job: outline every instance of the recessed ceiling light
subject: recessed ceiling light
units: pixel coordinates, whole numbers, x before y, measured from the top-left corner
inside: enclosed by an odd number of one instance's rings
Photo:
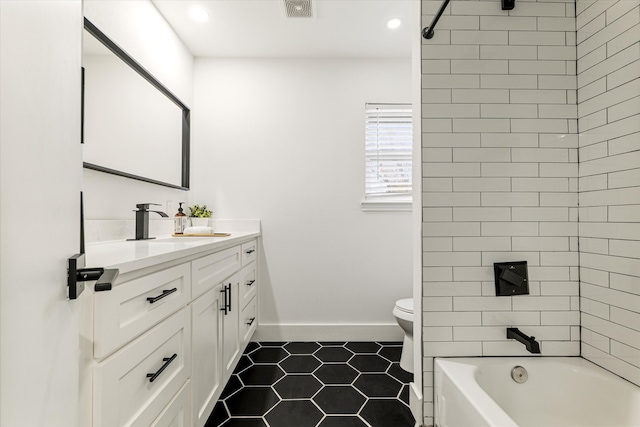
[[[198,22],[204,22],[208,20],[208,13],[203,9],[199,7],[194,7],[190,9],[190,15],[192,19]]]
[[[387,21],[387,27],[390,29],[396,29],[401,26],[402,22],[403,21],[399,18],[393,18]]]

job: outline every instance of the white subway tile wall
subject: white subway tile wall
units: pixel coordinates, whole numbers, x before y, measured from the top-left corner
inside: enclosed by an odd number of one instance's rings
[[[575,1],[518,1],[512,11],[502,11],[500,0],[452,1],[437,25],[434,38],[422,41],[423,281],[424,425],[433,425],[432,377],[433,357],[464,356],[529,355],[522,344],[506,339],[506,327],[515,326],[540,340],[543,355],[580,355],[578,248],[578,186],[593,185],[600,191],[610,191],[597,182],[578,181],[578,118],[605,110],[603,115],[591,117],[593,144],[603,143],[601,127],[622,137],[635,127],[623,106],[614,108],[634,90],[633,71],[622,72],[622,68],[603,64],[608,52],[598,44],[583,54],[590,63],[577,63],[576,41],[592,43],[586,34],[576,37]],[[530,296],[495,297],[493,262],[526,260],[529,262]],[[590,24],[599,14],[591,6],[580,9],[584,24],[595,36],[608,27],[605,15],[601,23]],[[622,172],[618,162],[606,162],[606,148],[600,147],[601,153],[593,152],[593,171]],[[442,0],[423,0],[423,26],[429,25]],[[620,191],[640,178],[634,174],[620,174],[607,181]],[[628,44],[616,39],[615,55],[628,61],[636,57]],[[622,157],[628,157],[626,164],[640,163],[634,156],[637,141],[627,141]],[[618,262],[615,272],[624,275],[635,263]],[[615,10],[621,20],[634,9],[617,6]],[[605,334],[597,329],[591,337],[600,344]],[[603,107],[599,101],[604,95],[616,101]],[[578,115],[577,98],[589,103]],[[619,245],[616,250],[626,254],[636,248]],[[632,196],[607,192],[606,199]],[[583,68],[587,75],[579,82],[575,73]],[[611,95],[606,91],[614,85],[623,88]],[[621,33],[608,32],[610,43]],[[619,211],[621,220],[634,213]],[[599,208],[601,198],[596,198],[591,206]],[[607,122],[607,113],[620,119]],[[631,354],[626,348],[619,347],[618,353]],[[608,80],[606,74],[620,73]],[[594,305],[593,312],[603,311]]]
[[[622,0],[618,1],[578,1],[577,30],[577,61],[579,145],[579,198],[580,292],[582,356],[639,385],[640,381],[640,31],[640,0]]]
[[[486,356],[527,354],[521,345],[507,340],[502,332],[506,326],[517,326],[539,338],[545,355],[575,355],[580,354],[640,386],[640,0],[546,0],[518,2],[512,12],[502,11],[498,0],[450,3],[431,40],[423,40],[422,58],[423,136],[423,269],[425,425],[433,424],[432,379],[433,356]],[[494,297],[492,262],[525,259],[530,267],[530,296]],[[428,26],[441,0],[423,0],[423,25]]]

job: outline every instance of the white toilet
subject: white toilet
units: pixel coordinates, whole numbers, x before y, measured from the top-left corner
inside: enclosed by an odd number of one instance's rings
[[[403,345],[400,363],[401,368],[408,372],[413,373],[413,299],[411,298],[397,300],[393,310],[393,314],[400,327],[404,330],[404,336]]]

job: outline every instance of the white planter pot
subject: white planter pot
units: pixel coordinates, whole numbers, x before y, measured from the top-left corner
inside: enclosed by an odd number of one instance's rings
[[[205,226],[205,227],[209,225],[209,219],[211,218],[202,218],[192,217],[191,220],[191,225],[195,227],[196,226]]]

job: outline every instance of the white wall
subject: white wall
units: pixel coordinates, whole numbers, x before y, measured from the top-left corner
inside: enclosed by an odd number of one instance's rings
[[[140,1],[104,0],[84,0],[83,5],[84,15],[103,32],[153,75],[190,108],[193,108],[193,57],[152,3],[148,0]],[[90,170],[84,170],[83,183],[85,198],[85,214],[87,219],[134,219],[132,211],[137,203],[149,202],[163,204],[158,209],[163,210],[167,209],[167,200],[172,202],[174,211],[166,213],[172,216],[177,212],[177,201],[189,202],[189,192],[159,186]],[[149,152],[149,161],[163,157],[165,153]]]
[[[580,177],[579,181],[580,221],[580,286],[582,318],[582,355],[640,386],[640,90],[640,0],[581,2],[577,4],[578,102],[580,138]]]
[[[193,153],[193,202],[208,204],[217,218],[260,219],[262,223],[264,254],[262,258],[260,290],[261,325],[257,334],[263,338],[276,338],[283,332],[286,339],[319,339],[331,335],[345,339],[349,331],[383,337],[386,333],[398,339],[400,331],[390,313],[396,299],[411,296],[411,212],[381,213],[362,213],[360,206],[364,185],[364,102],[411,102],[411,65],[409,60],[223,59],[197,59],[195,69],[195,93]],[[294,327],[308,324],[322,327],[300,330]],[[379,328],[356,328],[361,325],[385,325]],[[351,335],[355,338],[367,339],[366,335]]]
[[[68,301],[66,297],[66,259],[79,251],[79,200],[81,173],[80,116],[81,51],[82,2],[78,1],[0,1],[0,233],[1,237],[0,262],[0,425],[8,427],[58,426],[63,427],[86,425],[79,420],[86,407],[80,404],[81,397],[89,394],[81,391],[80,311],[83,300]]]
[[[577,223],[577,130],[574,2],[517,2],[512,12],[502,11],[499,0],[477,2],[452,1],[435,29],[435,37],[422,44],[423,220],[423,317],[425,425],[433,424],[432,358],[438,356],[478,356],[529,355],[522,344],[506,338],[506,327],[516,327],[540,340],[542,355],[580,355]],[[528,264],[530,296],[495,297],[493,262],[527,260]],[[441,0],[425,0],[423,4],[423,25],[428,26]]]

